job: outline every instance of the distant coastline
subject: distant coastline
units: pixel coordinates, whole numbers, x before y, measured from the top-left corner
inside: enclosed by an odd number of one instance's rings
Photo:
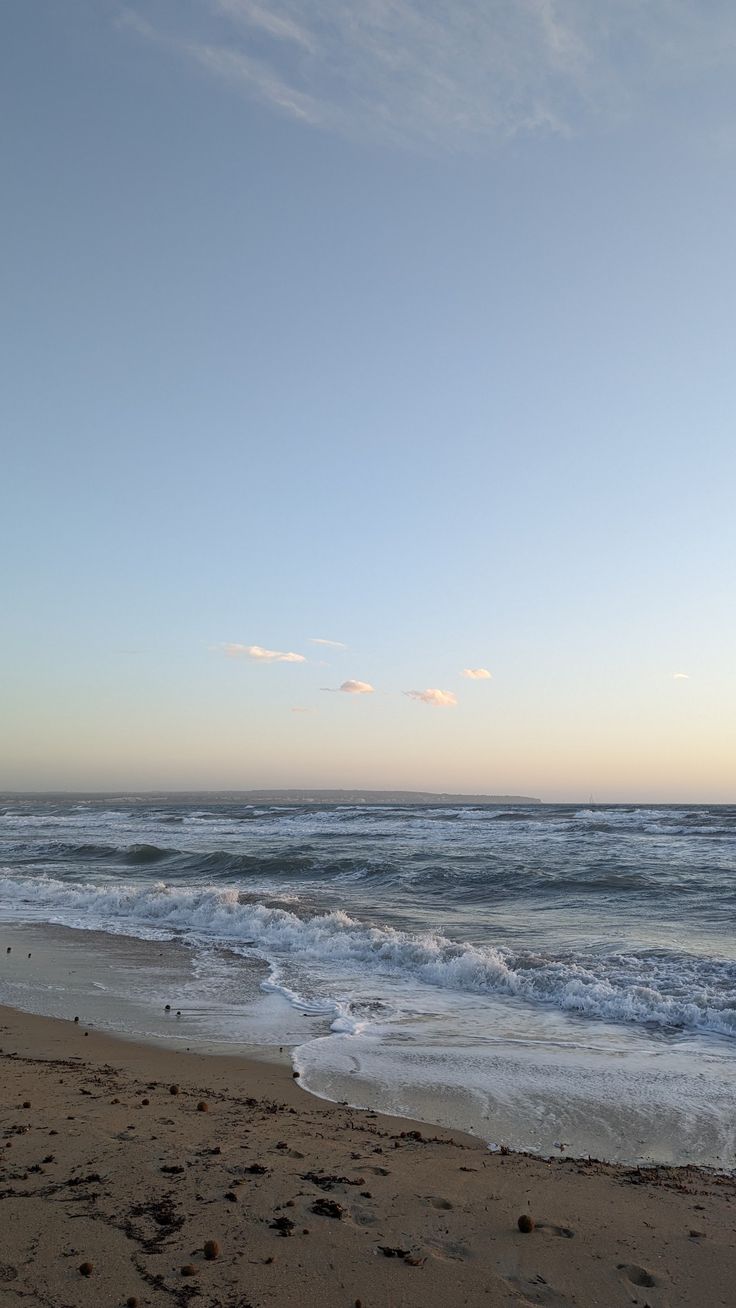
[[[405,804],[415,806],[424,805],[487,806],[510,805],[537,805],[543,802],[540,798],[511,794],[470,794],[400,790],[326,789],[295,789],[226,790],[159,790],[143,792],[120,790],[100,792],[54,791],[7,791],[0,795],[1,799],[20,799],[41,798],[49,800],[67,800],[71,798],[88,801],[117,799],[132,803],[160,800],[172,800],[190,803],[199,797],[211,801],[277,805],[312,804],[378,805]]]

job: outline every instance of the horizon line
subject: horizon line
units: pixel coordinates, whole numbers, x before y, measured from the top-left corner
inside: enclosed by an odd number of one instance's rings
[[[351,794],[380,795],[396,794],[430,796],[440,801],[454,801],[486,799],[493,802],[523,805],[527,803],[546,806],[574,806],[591,808],[640,806],[653,807],[685,807],[689,806],[732,807],[736,801],[697,799],[660,800],[640,798],[618,799],[547,799],[518,793],[417,790],[407,788],[349,787],[292,787],[198,787],[180,788],[162,787],[146,789],[134,787],[122,787],[105,790],[49,788],[29,790],[0,789],[0,798],[66,798],[89,799],[122,798],[131,799],[164,796],[219,796],[320,794],[343,795]]]

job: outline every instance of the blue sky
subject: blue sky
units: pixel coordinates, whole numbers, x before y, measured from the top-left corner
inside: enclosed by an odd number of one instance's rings
[[[734,215],[736,148],[736,14],[726,3],[518,0],[516,4],[233,0],[171,0],[125,5],[109,0],[11,0],[2,8],[3,234],[3,409],[4,721],[0,784],[9,787],[342,785],[521,791],[553,798],[733,799],[736,792],[734,669]],[[302,662],[253,657],[252,647],[302,655]]]

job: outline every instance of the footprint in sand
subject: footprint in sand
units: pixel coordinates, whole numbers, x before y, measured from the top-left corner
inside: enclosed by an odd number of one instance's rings
[[[430,1255],[442,1261],[473,1261],[474,1254],[470,1247],[459,1241],[448,1240],[441,1242],[429,1242],[427,1248]]]
[[[560,1237],[570,1239],[575,1237],[575,1231],[571,1228],[551,1223],[538,1221],[536,1224],[537,1229],[549,1231]]]
[[[618,1270],[623,1272],[628,1280],[634,1285],[644,1288],[656,1288],[659,1284],[658,1280],[649,1272],[643,1267],[633,1264],[617,1264]]]
[[[356,1226],[363,1227],[373,1226],[379,1224],[379,1217],[364,1208],[356,1206],[354,1212],[353,1219]]]
[[[518,1302],[524,1308],[538,1305],[550,1308],[564,1308],[573,1302],[549,1284],[544,1277],[538,1275],[527,1279],[509,1277],[505,1283],[520,1296]]]
[[[453,1204],[448,1200],[440,1196],[427,1196],[425,1201],[434,1208],[443,1211],[448,1211],[453,1209]]]

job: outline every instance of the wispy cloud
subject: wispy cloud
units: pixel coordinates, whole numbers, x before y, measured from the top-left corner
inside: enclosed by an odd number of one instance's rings
[[[476,668],[465,668],[462,672],[462,676],[467,679],[476,680],[484,680],[492,678],[492,674],[488,669],[481,667]]]
[[[247,645],[236,643],[224,643],[220,647],[227,656],[233,658],[243,658],[258,662],[270,662],[303,663],[307,661],[304,655],[298,653],[278,651],[267,649],[258,645]]]
[[[289,116],[315,126],[320,124],[322,117],[319,103],[306,92],[300,90],[259,59],[242,50],[194,41],[177,42],[181,51],[187,54],[206,71],[240,89],[248,88],[255,98],[265,101]]]
[[[453,707],[457,705],[457,697],[452,691],[446,691],[436,688],[429,688],[423,691],[417,690],[410,690],[403,692],[407,697],[435,707]]]
[[[309,638],[309,643],[341,650],[347,650],[348,646],[343,642],[322,638]]]
[[[213,76],[254,99],[304,123],[355,137],[456,147],[526,133],[570,133],[595,122],[637,112],[663,88],[684,85],[736,64],[736,8],[727,0],[700,5],[691,0],[537,0],[362,0],[359,5],[337,0],[203,0],[184,6],[177,0],[160,0],[156,7],[158,27],[131,8],[122,21],[142,35],[179,51]]]
[[[673,679],[678,680],[690,679],[690,675],[682,672],[677,672],[673,674]]]
[[[314,54],[318,48],[314,37],[306,26],[284,12],[278,13],[279,6],[267,3],[262,4],[252,0],[211,0],[211,7],[222,14],[255,30],[260,30],[277,40],[291,43]]]

